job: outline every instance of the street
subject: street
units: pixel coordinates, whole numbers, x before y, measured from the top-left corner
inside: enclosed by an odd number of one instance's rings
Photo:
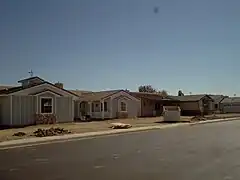
[[[79,140],[70,142],[57,143],[28,147],[4,150],[0,150],[0,180],[6,180],[81,180],[79,179],[88,180],[102,179],[111,180],[131,180],[135,179],[142,180],[205,180],[225,180],[240,179],[240,121],[217,123],[192,126],[186,126],[141,132]]]

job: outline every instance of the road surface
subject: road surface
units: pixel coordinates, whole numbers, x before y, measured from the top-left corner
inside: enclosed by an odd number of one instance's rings
[[[230,122],[218,123],[193,126],[185,126],[145,132],[140,132],[115,136],[110,136],[91,139],[87,139],[70,142],[42,145],[31,147],[20,148],[4,150],[0,150],[0,180],[7,180],[82,180],[131,180],[135,179],[140,180],[204,180],[225,180],[240,179],[240,121],[234,121]]]

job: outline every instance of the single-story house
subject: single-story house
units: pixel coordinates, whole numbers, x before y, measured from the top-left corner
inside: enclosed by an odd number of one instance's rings
[[[220,105],[220,111],[223,113],[240,113],[240,97],[227,97],[225,98],[221,101],[219,107]]]
[[[0,125],[5,126],[19,126],[35,124],[36,122],[36,117],[39,115],[53,115],[57,123],[58,122],[72,122],[74,119],[74,101],[78,100],[79,97],[75,94],[63,88],[63,84],[59,83],[53,84],[38,77],[31,77],[18,81],[21,85],[14,87],[5,88],[0,90]]]
[[[207,114],[211,114],[213,111],[212,106],[213,108],[213,100],[209,95],[203,94],[199,94],[201,95],[193,95],[175,96],[168,96],[168,99],[176,100],[180,101],[178,103],[181,109],[181,114],[184,115],[196,115]]]
[[[82,93],[79,99],[76,103],[75,110],[75,117],[80,118],[83,116],[88,115],[92,119],[103,119],[124,118],[130,118],[137,117],[140,115],[141,105],[140,100],[137,98],[129,94],[129,92],[124,90],[111,90],[109,91],[92,92],[88,93]]]
[[[178,100],[174,100],[166,98],[164,98],[161,94],[157,93],[138,92],[137,92],[130,92],[131,95],[141,100],[141,117],[148,117],[161,116],[163,111],[163,106],[169,105],[177,105]]]
[[[223,99],[227,97],[228,96],[220,95],[209,95],[213,100],[213,111],[216,112],[220,112],[220,103]]]

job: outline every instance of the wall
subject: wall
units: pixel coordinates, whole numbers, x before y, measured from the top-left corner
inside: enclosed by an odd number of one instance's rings
[[[37,100],[37,97],[33,96],[12,96],[12,123],[11,125],[15,126],[26,125],[30,125],[35,123],[34,118],[35,113],[37,112],[37,108],[36,104]]]
[[[154,115],[155,107],[155,103],[156,102],[152,101],[142,98],[141,103],[141,116],[146,117],[150,117]]]
[[[8,96],[0,96],[0,125],[9,125],[10,123],[10,97]]]
[[[58,123],[67,122],[73,122],[74,120],[74,102],[72,97],[56,97],[56,115],[57,121]]]
[[[126,103],[127,105],[127,110],[128,118],[131,118],[140,116],[140,112],[141,108],[140,110],[141,105],[139,104],[142,102],[134,100],[133,100],[123,96],[118,96],[120,97],[114,97],[116,98],[112,99],[112,118],[117,118],[117,113],[120,112],[120,102],[122,101]]]
[[[180,107],[182,111],[186,110],[190,111],[189,110],[191,111],[192,109],[192,111],[199,110],[199,102],[198,101],[196,102],[182,102],[180,103]]]

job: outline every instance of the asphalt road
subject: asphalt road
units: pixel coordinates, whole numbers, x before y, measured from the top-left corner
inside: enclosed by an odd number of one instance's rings
[[[4,150],[0,150],[0,180],[7,180],[86,180],[135,180],[161,180],[225,180],[240,179],[240,121],[234,121],[230,122],[218,123],[193,126],[186,126],[143,132],[113,136],[102,137],[93,139],[87,139],[70,142],[52,144],[21,148]]]

